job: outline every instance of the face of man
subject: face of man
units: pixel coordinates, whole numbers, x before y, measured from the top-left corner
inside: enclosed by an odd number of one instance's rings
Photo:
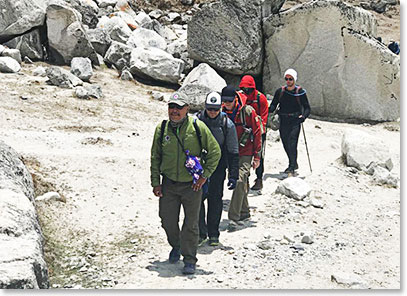
[[[235,101],[231,101],[231,102],[229,101],[225,101],[224,104],[225,108],[229,111],[233,110],[235,105]]]
[[[168,106],[168,109],[169,119],[174,122],[178,122],[185,118],[188,112],[189,108],[189,106],[187,105],[182,106],[182,107],[174,103],[170,103]]]
[[[286,75],[285,78],[287,87],[289,87],[289,88],[294,86],[295,82],[293,77],[290,75]]]
[[[250,95],[252,92],[253,94],[254,88],[241,87],[240,89],[247,95]]]
[[[211,119],[215,118],[219,115],[220,111],[220,109],[214,108],[207,108],[206,111],[208,115]]]

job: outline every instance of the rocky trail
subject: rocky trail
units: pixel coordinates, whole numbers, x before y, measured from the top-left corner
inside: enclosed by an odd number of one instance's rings
[[[221,245],[215,248],[207,246],[199,248],[197,272],[194,276],[183,276],[181,272],[182,262],[171,266],[168,262],[169,247],[159,220],[157,199],[152,193],[149,178],[149,156],[154,128],[166,115],[166,103],[151,99],[150,91],[159,91],[169,95],[173,90],[164,87],[150,86],[118,79],[117,72],[106,68],[99,68],[91,79],[103,88],[104,96],[101,100],[81,100],[74,97],[72,89],[62,89],[44,83],[48,78],[33,76],[33,72],[42,63],[24,64],[20,73],[3,75],[0,87],[0,139],[20,153],[33,176],[38,196],[50,191],[56,191],[62,196],[61,201],[36,202],[36,206],[45,238],[45,257],[48,265],[51,288],[82,288],[195,289],[212,288],[251,289],[271,288],[282,289],[340,289],[345,288],[400,289],[400,189],[374,183],[371,176],[346,166],[341,159],[341,140],[346,127],[361,130],[385,142],[390,150],[394,167],[392,172],[400,178],[400,126],[398,122],[375,124],[351,124],[309,119],[304,124],[313,169],[310,173],[302,134],[299,145],[299,175],[313,188],[311,196],[299,201],[274,192],[284,176],[280,172],[286,167],[286,157],[276,132],[269,131],[266,151],[265,180],[262,195],[252,194],[249,198],[252,217],[232,233],[227,230],[227,207],[232,193],[225,189],[223,218],[221,222]]]

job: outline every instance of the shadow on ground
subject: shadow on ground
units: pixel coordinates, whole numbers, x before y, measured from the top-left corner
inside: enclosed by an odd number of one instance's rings
[[[183,275],[182,270],[184,265],[182,261],[180,261],[174,264],[170,264],[168,260],[164,261],[154,261],[149,263],[152,263],[145,268],[151,271],[157,272],[159,277],[169,278],[170,277],[187,277],[192,278],[198,275],[209,275],[214,273],[210,271],[206,271],[202,269],[197,266],[195,275]]]

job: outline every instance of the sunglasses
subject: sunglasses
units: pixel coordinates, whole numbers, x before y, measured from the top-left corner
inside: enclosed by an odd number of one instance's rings
[[[218,111],[221,109],[219,108],[207,108],[207,111],[215,111],[213,112]]]
[[[242,87],[240,88],[244,93],[248,93],[247,94],[252,92],[254,89],[252,88]]]
[[[168,103],[168,108],[171,109],[176,109],[180,110],[184,108],[185,106],[186,105],[182,106],[181,106],[175,103],[170,103],[169,105]]]
[[[293,81],[293,78],[287,77],[285,77],[285,80],[288,81]]]

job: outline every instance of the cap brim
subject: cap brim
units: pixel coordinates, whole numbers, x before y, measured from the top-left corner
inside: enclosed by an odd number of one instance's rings
[[[180,102],[179,100],[169,100],[168,103],[169,104],[173,103],[179,105],[177,106],[181,106],[181,107],[186,105],[188,104],[184,102]]]
[[[219,109],[221,108],[221,105],[217,105],[205,104],[205,108],[208,109],[208,108]]]
[[[222,96],[222,98],[221,98],[223,102],[231,102],[235,100],[235,96]]]

